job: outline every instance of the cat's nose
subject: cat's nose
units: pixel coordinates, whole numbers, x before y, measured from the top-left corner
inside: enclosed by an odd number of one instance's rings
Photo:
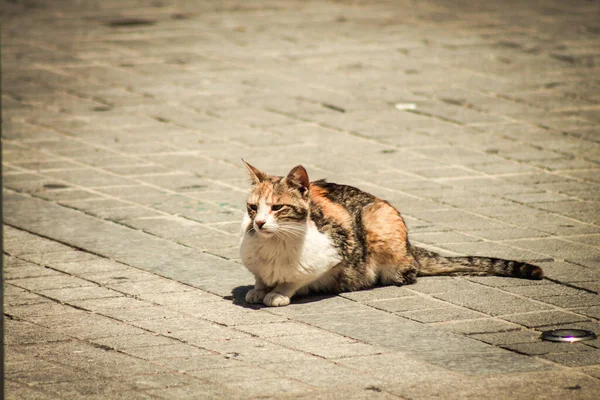
[[[265,225],[266,221],[264,220],[255,220],[256,223],[259,228],[261,228]]]

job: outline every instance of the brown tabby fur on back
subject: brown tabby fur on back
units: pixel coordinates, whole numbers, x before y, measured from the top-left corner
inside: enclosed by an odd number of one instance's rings
[[[248,212],[244,228],[242,244],[242,259],[257,278],[255,292],[284,295],[290,297],[297,292],[302,293],[313,291],[337,293],[371,288],[377,285],[403,285],[415,282],[417,276],[446,275],[495,275],[531,279],[543,279],[543,272],[539,267],[523,262],[483,257],[445,257],[410,244],[405,223],[400,213],[387,202],[352,186],[340,185],[320,180],[310,183],[305,169],[301,166],[295,167],[286,177],[270,176],[247,164],[253,183],[248,199]],[[275,271],[262,271],[253,258],[253,249],[244,244],[246,239],[248,243],[264,243],[256,240],[260,229],[254,222],[259,212],[262,218],[269,218],[283,226],[288,221],[301,226],[314,227],[314,234],[326,236],[339,256],[340,261],[312,281],[300,282],[286,281],[286,277],[275,279]],[[263,293],[253,293],[252,300],[262,301]],[[271,246],[278,246],[276,239],[263,239]],[[284,305],[288,303],[267,304],[273,296],[264,299],[266,305]],[[270,210],[257,209],[259,203]],[[273,248],[273,254],[279,254],[281,249]],[[280,206],[281,210],[270,209],[273,205]],[[277,269],[277,262],[273,262],[272,269]],[[281,246],[287,245],[281,238]]]

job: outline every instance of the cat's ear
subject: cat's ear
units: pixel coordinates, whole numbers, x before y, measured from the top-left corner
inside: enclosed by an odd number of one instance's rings
[[[256,168],[247,163],[246,161],[242,159],[242,161],[248,169],[249,173],[251,179],[253,184],[256,184],[266,179],[268,175],[260,171]]]
[[[309,188],[310,183],[307,172],[302,165],[298,165],[291,170],[285,179],[286,183],[291,186],[299,190],[303,195],[307,193]]]

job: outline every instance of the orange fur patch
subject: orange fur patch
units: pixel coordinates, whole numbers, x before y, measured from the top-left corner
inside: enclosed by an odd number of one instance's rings
[[[322,210],[324,218],[330,219],[338,223],[343,228],[346,230],[351,230],[352,226],[351,217],[347,210],[341,205],[333,202],[326,197],[327,193],[327,190],[318,186],[312,185],[310,186],[311,200]]]
[[[407,263],[407,230],[404,221],[397,211],[391,205],[384,201],[378,199],[372,204],[366,207],[363,212],[363,223],[365,228],[366,238],[368,244],[370,261],[380,266],[400,266]]]

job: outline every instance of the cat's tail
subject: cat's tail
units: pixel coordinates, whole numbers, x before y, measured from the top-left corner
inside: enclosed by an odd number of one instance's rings
[[[412,253],[420,265],[419,276],[451,275],[451,276],[468,275],[493,275],[535,280],[541,280],[544,276],[543,270],[539,267],[528,263],[517,261],[486,257],[474,257],[470,256],[462,257],[445,257],[433,252],[417,247],[411,247]]]

